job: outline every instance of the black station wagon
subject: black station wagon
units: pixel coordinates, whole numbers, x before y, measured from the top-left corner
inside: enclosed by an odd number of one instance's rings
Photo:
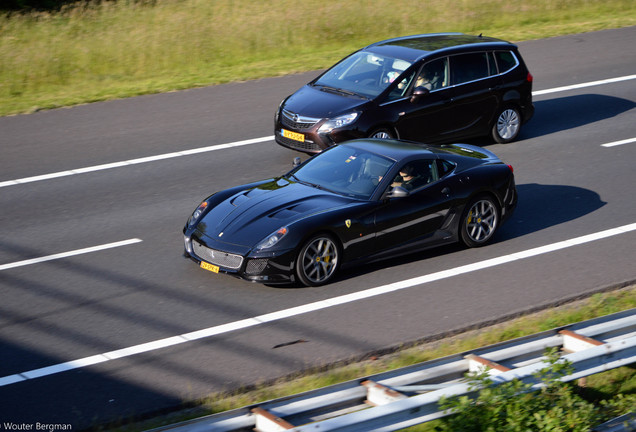
[[[372,44],[348,56],[281,102],[275,117],[275,139],[280,145],[307,153],[317,153],[341,141],[362,137],[397,138],[429,143],[450,142],[465,138],[490,135],[497,143],[507,143],[516,139],[522,125],[530,119],[535,111],[532,102],[532,77],[515,45],[499,39],[455,33],[418,35],[391,39]]]

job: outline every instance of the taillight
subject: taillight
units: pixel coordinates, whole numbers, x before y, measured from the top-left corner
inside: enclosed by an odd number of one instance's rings
[[[514,169],[512,165],[509,164],[507,165],[512,173],[514,173]]]
[[[528,72],[526,80],[528,81],[526,82],[532,83],[533,81],[533,77],[531,73],[529,72]]]

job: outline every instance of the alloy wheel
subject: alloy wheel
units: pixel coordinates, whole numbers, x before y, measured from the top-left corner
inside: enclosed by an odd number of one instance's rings
[[[496,128],[498,136],[504,141],[508,141],[514,139],[519,132],[520,126],[520,118],[518,113],[515,109],[507,108],[501,112],[497,120]]]
[[[393,135],[389,130],[385,129],[379,129],[372,133],[370,137],[373,138],[388,139],[392,139]]]
[[[338,248],[334,241],[328,236],[317,236],[308,242],[303,248],[299,257],[298,264],[299,277],[303,283],[312,286],[316,286],[324,284],[328,282],[334,274],[337,268],[339,257]]]
[[[491,200],[485,198],[475,202],[470,208],[465,219],[465,232],[469,241],[476,245],[485,243],[494,233],[498,224],[498,214],[497,209]]]

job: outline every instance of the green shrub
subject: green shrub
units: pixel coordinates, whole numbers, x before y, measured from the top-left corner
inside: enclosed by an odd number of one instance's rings
[[[501,431],[520,432],[530,431],[537,432],[587,432],[593,427],[626,412],[636,406],[636,395],[619,395],[612,399],[602,401],[598,404],[590,403],[578,394],[577,387],[573,382],[562,382],[561,378],[572,373],[573,369],[571,363],[559,358],[557,349],[547,351],[549,366],[534,374],[542,385],[540,390],[532,391],[532,384],[516,379],[500,384],[496,383],[487,372],[469,375],[470,388],[478,393],[474,399],[466,396],[443,399],[440,403],[441,408],[456,413],[443,419],[435,429],[441,432],[497,432]]]

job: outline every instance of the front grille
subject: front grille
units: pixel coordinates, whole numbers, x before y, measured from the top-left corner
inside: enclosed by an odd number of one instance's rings
[[[278,140],[284,145],[290,148],[302,150],[318,152],[321,151],[321,147],[312,141],[306,140],[302,142],[290,139],[282,136],[283,135],[278,134]]]
[[[249,274],[261,274],[267,265],[268,261],[267,259],[252,259],[254,260],[249,260],[246,266],[246,273]]]
[[[238,269],[242,266],[243,258],[241,255],[232,254],[209,248],[199,243],[193,239],[192,241],[193,253],[203,260],[210,263],[221,267],[233,269]]]
[[[316,118],[306,117],[300,116],[292,112],[286,110],[282,110],[281,123],[285,126],[292,129],[298,130],[303,129],[307,129],[311,127],[322,119]]]

